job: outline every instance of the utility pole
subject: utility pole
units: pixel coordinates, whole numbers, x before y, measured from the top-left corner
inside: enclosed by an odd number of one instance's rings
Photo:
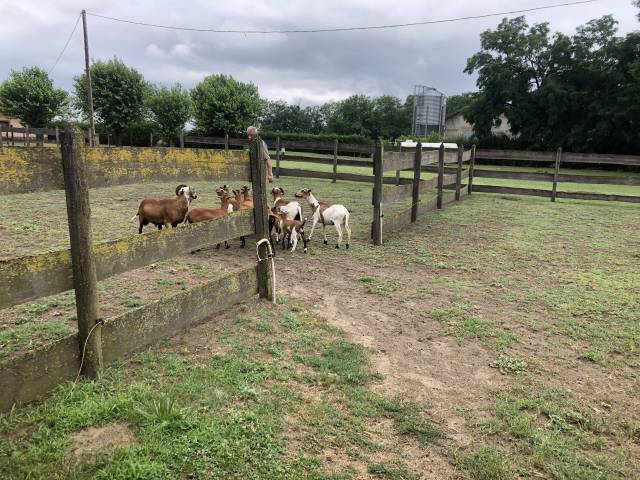
[[[81,12],[82,16],[84,39],[85,65],[85,70],[87,87],[87,104],[89,111],[90,132],[89,145],[93,147],[95,135],[94,113],[93,104],[92,85],[90,73],[90,63],[89,50],[87,26],[86,15],[84,8]]]

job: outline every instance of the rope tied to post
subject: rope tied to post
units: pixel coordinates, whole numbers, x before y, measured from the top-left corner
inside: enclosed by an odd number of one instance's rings
[[[258,262],[266,261],[270,259],[271,263],[272,277],[272,302],[275,306],[276,302],[276,278],[274,260],[274,256],[272,248],[271,243],[268,238],[262,238],[256,242],[256,253]],[[267,247],[267,256],[263,258],[260,254],[259,250],[261,245],[266,243]]]

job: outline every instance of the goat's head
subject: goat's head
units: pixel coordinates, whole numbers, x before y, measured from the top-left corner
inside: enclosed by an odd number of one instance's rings
[[[312,190],[307,188],[303,188],[303,189],[295,193],[294,196],[298,198],[303,198],[308,199],[312,191]]]
[[[246,196],[248,196],[250,192],[250,190],[249,186],[245,185],[243,187],[242,185],[241,192]]]
[[[186,197],[188,201],[194,200],[197,198],[197,194],[194,188],[186,185],[179,185],[176,189],[176,195],[179,196],[184,196]]]
[[[229,194],[229,188],[226,184],[222,186],[217,188],[216,191],[216,195],[217,193],[218,197],[222,197]]]
[[[271,192],[274,198],[283,197],[285,193],[283,188],[281,187],[274,187]]]

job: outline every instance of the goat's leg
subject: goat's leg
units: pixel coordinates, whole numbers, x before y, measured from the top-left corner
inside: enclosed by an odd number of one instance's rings
[[[225,245],[225,249],[229,249],[230,247],[227,241],[225,239],[224,243]]]
[[[301,228],[300,231],[302,237],[303,245],[303,249],[304,253],[306,253],[308,252],[307,247],[307,240],[305,236],[304,228]]]
[[[142,220],[139,224],[139,234],[142,234],[143,224]]]
[[[292,245],[291,252],[292,254],[295,250],[297,245],[298,239],[298,233],[295,228],[291,230],[290,234]]]
[[[312,226],[312,228],[309,236],[308,239],[310,241],[313,235],[315,227],[318,222],[318,221],[314,215]]]
[[[342,238],[342,231],[339,223],[335,223],[335,227],[337,231],[338,235],[338,239],[337,243],[336,248],[339,249],[341,244]]]
[[[328,244],[326,233],[325,225],[323,222],[322,229],[323,227],[323,231],[324,243],[325,245]]]
[[[351,239],[351,231],[350,227],[348,223],[348,219],[346,219],[345,222],[344,227],[347,233],[347,239],[346,248],[348,249],[350,245]]]
[[[245,239],[245,238],[246,237],[242,236],[240,237],[241,243],[240,247],[243,248],[244,248],[246,244]]]

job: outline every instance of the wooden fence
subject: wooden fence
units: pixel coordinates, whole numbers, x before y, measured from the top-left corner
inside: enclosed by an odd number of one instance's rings
[[[14,127],[0,124],[0,148],[4,146],[13,146],[20,145],[28,147],[33,146],[42,146],[45,144],[51,144],[60,145],[60,140],[61,130],[58,128],[42,128]],[[82,131],[86,142],[88,142],[90,133],[87,131]]]
[[[143,154],[148,173],[112,176],[113,164],[107,155],[100,163],[95,157],[101,149],[86,148],[80,132],[70,128],[61,135],[61,162],[49,161],[49,176],[27,170],[20,181],[27,191],[46,190],[61,187],[58,169],[62,171],[62,183],[66,196],[71,248],[52,252],[0,261],[0,309],[75,288],[78,333],[0,363],[0,411],[28,402],[48,392],[57,385],[75,377],[80,367],[82,351],[86,347],[81,373],[94,377],[105,364],[116,360],[126,353],[138,351],[252,295],[271,297],[269,262],[258,262],[256,266],[229,275],[111,319],[102,319],[98,307],[97,281],[208,245],[255,233],[258,238],[267,237],[266,192],[264,162],[249,160],[261,158],[261,141],[252,142],[250,154],[241,151],[191,155],[192,160],[205,155],[208,166],[204,171],[207,178],[240,178],[252,181],[254,208],[234,213],[217,220],[139,235],[99,244],[92,244],[89,196],[89,187],[117,184],[136,183],[142,180],[173,179],[180,182],[203,173],[200,163],[189,168],[184,160],[182,168],[166,171],[163,159],[174,157],[157,149],[149,149]],[[132,160],[129,172],[133,173],[141,166]],[[6,185],[0,184],[0,193],[12,192]],[[262,246],[261,256],[266,258],[266,246]],[[128,149],[127,158],[133,158],[132,149]],[[4,147],[0,158],[10,150]]]
[[[618,201],[623,202],[640,203],[640,196],[607,194],[590,192],[571,192],[558,190],[558,184],[565,183],[640,186],[640,177],[616,175],[615,176],[603,175],[568,174],[560,173],[560,169],[563,164],[574,165],[578,164],[599,165],[640,166],[640,156],[572,153],[564,152],[560,148],[555,152],[541,152],[506,150],[494,150],[478,149],[476,158],[486,162],[498,160],[506,160],[512,162],[534,162],[542,166],[553,167],[553,173],[504,171],[476,168],[475,177],[545,182],[551,186],[550,190],[543,189],[488,185],[473,185],[473,191],[483,192],[547,197],[554,201],[558,198],[588,200]]]
[[[475,156],[475,147],[465,152],[461,145],[456,152],[446,152],[443,144],[438,151],[423,151],[419,142],[413,152],[393,151],[385,151],[382,145],[378,145],[374,154],[374,184],[372,197],[373,211],[373,220],[371,226],[371,234],[374,244],[381,245],[386,235],[416,221],[420,213],[443,208],[446,204],[460,200],[472,191]],[[413,170],[413,178],[410,184],[397,183],[391,186],[384,187],[384,171],[395,171],[397,179],[401,170]],[[405,200],[411,199],[411,207],[386,216],[383,210],[384,205]],[[437,177],[427,180],[421,180],[421,173],[425,168],[429,169],[436,168]],[[455,170],[451,171],[445,168],[445,164],[456,164]],[[468,168],[463,167],[468,163]]]

